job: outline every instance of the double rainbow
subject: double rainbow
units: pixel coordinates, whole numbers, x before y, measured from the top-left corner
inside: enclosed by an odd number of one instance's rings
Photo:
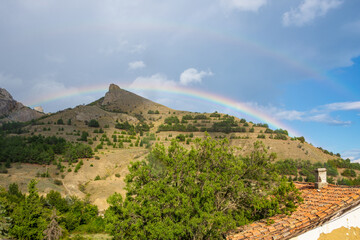
[[[287,125],[271,116],[252,107],[247,104],[219,95],[210,92],[206,92],[202,91],[178,86],[170,87],[154,87],[150,85],[143,85],[142,87],[128,88],[129,91],[137,92],[138,91],[153,91],[181,95],[193,98],[202,100],[206,102],[212,103],[234,110],[241,113],[247,116],[243,117],[249,116],[262,122],[269,124],[269,126],[275,129],[280,128],[288,130],[289,134],[293,136],[301,136],[298,132]],[[45,96],[29,104],[30,107],[33,107],[46,104],[47,103],[76,96],[83,95],[87,95],[97,93],[105,93],[108,89],[108,85],[102,85],[99,85],[69,90],[65,92],[61,92],[57,94]]]

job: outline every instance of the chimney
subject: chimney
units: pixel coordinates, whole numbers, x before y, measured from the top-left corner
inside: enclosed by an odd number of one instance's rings
[[[328,185],[327,180],[326,168],[317,168],[315,171],[315,180],[316,180],[315,184],[315,188],[320,189],[327,186]]]

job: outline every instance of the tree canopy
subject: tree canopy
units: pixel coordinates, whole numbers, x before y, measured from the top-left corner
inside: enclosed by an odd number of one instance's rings
[[[196,139],[195,144],[190,150],[185,149],[175,139],[167,149],[159,143],[153,148],[146,161],[136,162],[129,167],[130,172],[126,179],[126,186],[127,194],[125,200],[117,192],[108,199],[110,206],[106,212],[107,228],[116,239],[214,239],[223,237],[226,232],[244,224],[281,213],[288,213],[296,209],[295,203],[301,200],[299,193],[293,184],[288,182],[277,175],[271,162],[275,156],[267,153],[264,145],[260,142],[255,143],[253,152],[247,157],[239,157],[234,154],[234,150],[230,148],[226,139],[217,141],[208,137],[204,140]]]

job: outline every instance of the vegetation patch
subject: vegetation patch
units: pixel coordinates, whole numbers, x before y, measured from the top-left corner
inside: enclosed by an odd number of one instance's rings
[[[172,141],[168,149],[158,143],[152,150],[147,160],[133,163],[129,169],[130,173],[126,178],[126,188],[128,192],[124,200],[120,194],[115,194],[108,199],[110,206],[106,212],[107,228],[116,239],[215,239],[222,238],[224,233],[241,225],[277,214],[294,211],[296,202],[301,201],[299,193],[293,184],[288,182],[275,173],[272,162],[274,154],[268,155],[263,145],[258,141],[254,146],[254,150],[249,157],[237,157],[228,145],[227,140],[216,141],[208,137],[204,140],[196,139],[194,148],[187,150],[176,141]]]

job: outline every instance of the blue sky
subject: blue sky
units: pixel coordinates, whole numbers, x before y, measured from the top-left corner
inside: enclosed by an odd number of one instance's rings
[[[360,19],[360,2],[353,0],[204,0],[192,1],[134,0],[130,1],[96,0],[13,0],[0,2],[0,86],[9,90],[14,98],[28,105],[46,100],[52,95],[79,91],[78,95],[41,104],[45,111],[52,112],[92,101],[102,96],[106,91],[79,94],[86,87],[115,83],[125,88],[137,88],[146,83],[155,86],[180,86],[225,96],[267,113],[300,133],[313,144],[355,160],[360,159],[359,121],[360,115]],[[204,101],[162,92],[136,91],[137,93],[173,108],[201,112],[218,110],[257,121],[230,109]]]

